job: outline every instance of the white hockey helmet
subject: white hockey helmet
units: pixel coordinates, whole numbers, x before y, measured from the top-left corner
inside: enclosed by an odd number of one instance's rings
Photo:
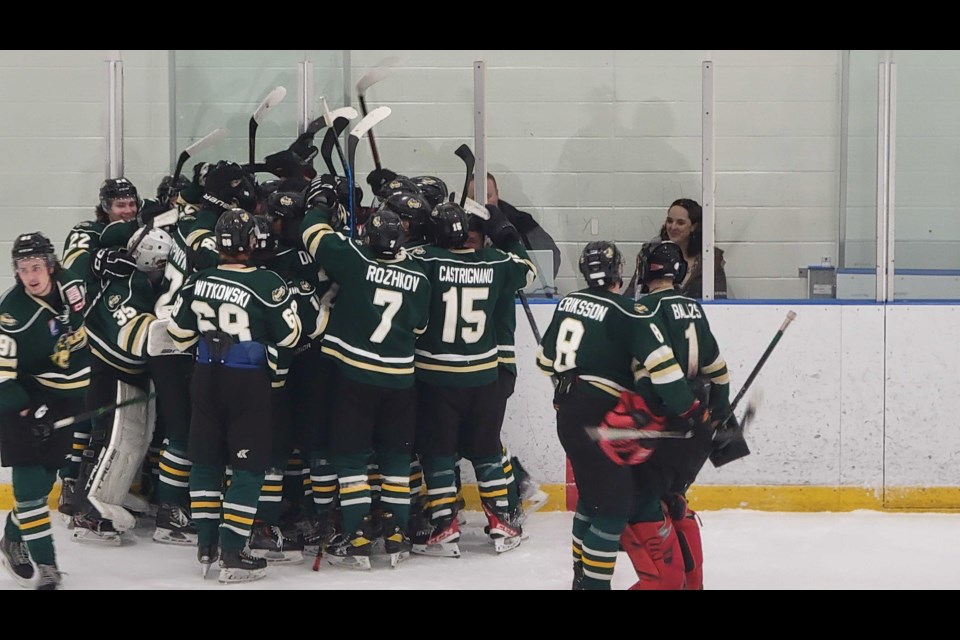
[[[138,270],[144,272],[154,272],[164,269],[173,245],[173,240],[169,233],[158,227],[149,228],[143,227],[135,232],[128,242],[127,249],[131,259],[136,262]]]

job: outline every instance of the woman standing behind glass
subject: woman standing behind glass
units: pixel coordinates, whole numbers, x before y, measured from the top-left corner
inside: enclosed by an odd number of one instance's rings
[[[680,246],[688,266],[687,274],[684,280],[677,288],[684,295],[698,299],[703,297],[702,268],[702,206],[693,199],[680,198],[674,201],[669,207],[666,218],[658,237],[662,240],[671,240]],[[724,252],[716,247],[714,294],[715,299],[724,299],[728,298],[725,270]],[[623,294],[634,297],[636,281],[636,273]]]

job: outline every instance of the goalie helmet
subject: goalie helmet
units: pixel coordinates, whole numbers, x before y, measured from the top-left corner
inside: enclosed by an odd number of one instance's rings
[[[579,269],[590,288],[606,288],[613,284],[622,282],[622,275],[623,259],[620,251],[612,241],[594,241],[587,244],[582,253],[579,260]]]
[[[432,210],[430,218],[434,244],[442,248],[453,249],[462,248],[467,237],[469,225],[468,214],[459,204],[451,202],[442,203]]]
[[[363,228],[363,242],[380,258],[395,258],[402,245],[403,227],[399,216],[394,212],[382,209],[373,214]]]
[[[174,243],[169,233],[158,227],[143,227],[132,235],[127,245],[127,250],[131,259],[135,261],[138,270],[147,273],[159,271],[164,269]]]
[[[12,251],[12,257],[14,272],[16,272],[17,266],[17,262],[22,259],[39,257],[44,259],[48,266],[53,266],[58,262],[54,246],[50,240],[40,231],[20,235],[14,240]]]
[[[675,283],[681,283],[687,275],[687,263],[683,256],[680,246],[670,240],[654,240],[643,245],[637,257],[637,268],[640,283],[646,283],[659,279],[671,279]]]
[[[446,200],[449,194],[448,188],[444,181],[439,178],[431,176],[418,176],[410,179],[420,192],[430,204],[431,208],[435,207]]]
[[[140,201],[136,187],[127,178],[118,178],[114,179],[108,179],[103,182],[100,188],[99,194],[100,206],[105,213],[109,213],[114,200],[124,198],[130,198],[134,200],[139,208]]]
[[[258,239],[257,225],[253,215],[240,208],[232,208],[225,211],[219,218],[215,227],[215,233],[218,250],[223,253],[236,256],[241,254],[248,255],[256,248]]]
[[[379,211],[389,210],[398,215],[402,221],[406,222],[407,235],[412,239],[421,239],[427,236],[432,207],[425,197],[416,193],[401,192],[391,196],[380,206]]]

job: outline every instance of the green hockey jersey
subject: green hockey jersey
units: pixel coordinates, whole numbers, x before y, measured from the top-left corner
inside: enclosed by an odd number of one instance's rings
[[[431,246],[411,250],[413,257],[423,263],[430,278],[432,288],[430,314],[431,322],[426,332],[418,339],[416,355],[417,378],[429,384],[451,387],[470,387],[488,384],[497,379],[497,368],[501,356],[498,339],[497,321],[506,312],[503,306],[498,317],[496,307],[502,295],[509,295],[533,282],[537,272],[521,244],[515,243],[508,252],[493,248],[449,250]]]
[[[68,269],[83,279],[89,298],[94,297],[99,290],[99,282],[93,275],[91,269],[91,263],[93,255],[100,247],[100,238],[107,224],[96,220],[87,220],[79,223],[72,228],[65,241],[61,261],[64,268]]]
[[[655,411],[662,405],[668,413],[679,414],[686,410],[692,401],[686,381],[704,375],[711,381],[710,405],[716,414],[722,416],[729,408],[729,377],[726,364],[710,328],[705,312],[697,300],[683,296],[672,288],[645,295],[636,302],[635,311],[641,316],[643,323],[639,333],[641,350],[635,374],[637,390]]]
[[[230,335],[241,345],[257,342],[265,347],[266,360],[275,387],[283,386],[293,349],[300,339],[301,329],[296,303],[283,280],[273,271],[237,264],[227,264],[202,271],[189,277],[175,299],[168,331],[178,348],[184,350],[196,343],[204,332],[219,331]]]
[[[376,258],[368,248],[334,231],[328,223],[329,213],[323,209],[312,209],[302,224],[304,244],[316,261],[340,287],[322,343],[322,353],[335,359],[344,375],[359,382],[388,388],[410,388],[415,382],[414,354],[418,336],[427,328],[431,291],[431,285],[420,263],[411,259],[402,248],[395,259]]]
[[[128,277],[105,280],[100,294],[94,299],[86,318],[86,325],[92,354],[118,370],[135,375],[145,371],[147,357],[146,348],[149,325],[155,320],[154,307],[159,290],[143,272],[135,271]]]
[[[83,325],[83,313],[86,305],[83,279],[70,271],[62,268],[53,278],[62,303],[54,307],[27,292],[22,284],[17,283],[0,297],[0,411],[19,410],[27,406],[39,391],[67,397],[82,396],[88,386],[90,371],[86,332]]]
[[[286,247],[279,247],[274,256],[264,266],[273,271],[286,281],[289,291],[296,301],[302,328],[302,333],[298,347],[320,338],[325,330],[329,319],[329,307],[322,303],[323,297],[329,290],[333,283],[307,252]]]

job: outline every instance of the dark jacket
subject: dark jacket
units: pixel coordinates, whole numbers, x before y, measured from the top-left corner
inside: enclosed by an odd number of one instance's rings
[[[552,238],[534,219],[531,214],[520,210],[500,198],[498,206],[512,224],[516,227],[527,250],[550,250],[553,254],[553,274],[555,279],[558,274],[561,260],[561,252],[557,245]]]

